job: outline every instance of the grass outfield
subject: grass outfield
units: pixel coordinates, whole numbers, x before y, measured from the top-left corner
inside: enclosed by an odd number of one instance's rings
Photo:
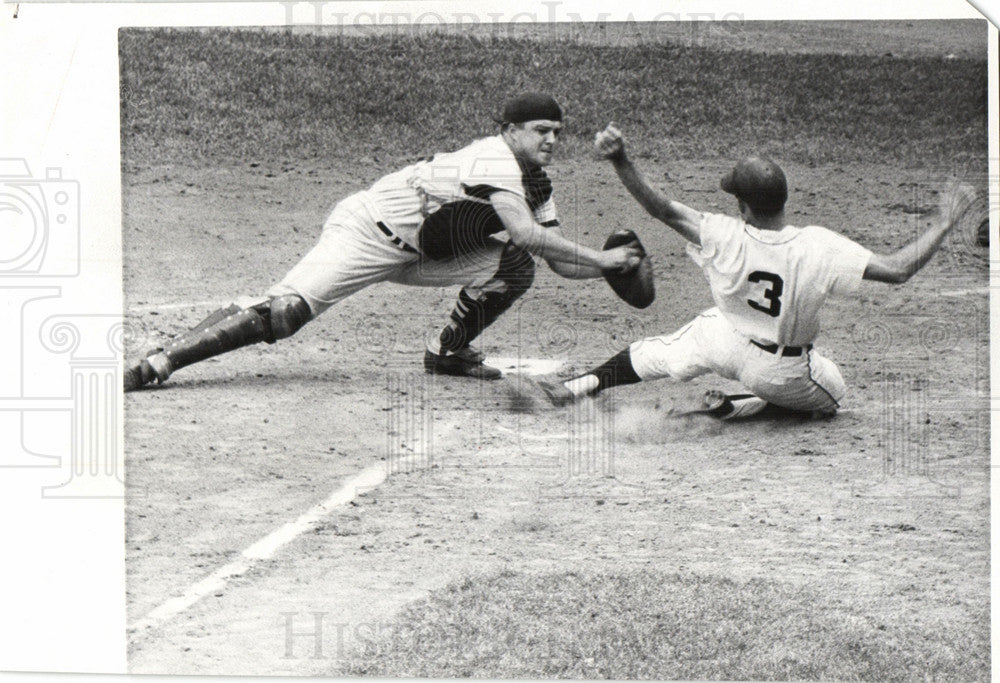
[[[989,676],[989,643],[980,637],[988,606],[976,624],[947,619],[895,612],[889,597],[879,604],[834,602],[812,587],[794,587],[760,579],[741,583],[723,579],[639,571],[623,574],[569,572],[543,575],[507,572],[494,576],[467,579],[407,608],[395,626],[369,642],[344,669],[344,674],[385,678],[549,678],[795,680],[987,680]]]
[[[986,54],[987,24],[984,20],[814,20],[802,21],[742,20],[739,14],[731,14],[714,21],[612,22],[587,23],[513,24],[484,23],[479,26],[436,25],[432,30],[479,35],[530,37],[541,40],[566,39],[593,45],[618,46],[657,43],[692,45],[719,50],[790,54],[837,54],[920,57],[952,55],[980,59]],[[343,30],[362,35],[376,33],[369,27],[352,29],[348,26]],[[410,34],[418,33],[417,27],[406,27]],[[296,27],[308,33],[308,27]]]
[[[528,88],[552,92],[564,103],[568,118],[566,154],[588,154],[593,133],[611,119],[621,124],[648,155],[667,157],[730,157],[761,149],[779,158],[809,163],[879,162],[921,167],[975,163],[985,166],[987,61],[964,58],[765,54],[669,44],[622,46],[587,45],[569,40],[547,43],[526,39],[433,35],[382,41],[243,30],[133,30],[121,32],[123,154],[127,164],[287,160],[387,164],[466,144],[472,136],[494,132],[489,117],[509,93]]]
[[[475,136],[495,132],[489,117],[508,94],[526,88],[552,91],[568,111],[564,157],[590,157],[592,134],[611,118],[622,125],[639,155],[667,158],[732,158],[759,149],[784,160],[818,165],[817,173],[851,163],[985,171],[987,62],[969,57],[808,54],[791,55],[680,44],[594,45],[572,40],[544,43],[526,38],[437,35],[380,40],[242,30],[127,30],[121,32],[123,170],[185,164],[207,169],[257,163],[311,162],[373,176],[397,167],[399,161],[463,145]],[[948,543],[902,555],[916,579],[873,597],[873,589],[818,566],[813,583],[722,578],[625,569],[615,560],[609,571],[474,575],[405,608],[388,630],[335,674],[411,677],[741,679],[985,680],[989,677],[988,602],[971,607],[950,589],[928,590],[935,577],[915,561],[948,553]],[[210,222],[241,200],[213,192],[193,215]],[[131,196],[153,218],[169,188],[162,195]],[[316,583],[299,586],[306,592],[329,580],[322,566],[308,566]],[[247,175],[236,172],[235,191],[252,192]],[[255,245],[242,244],[239,257],[256,255]],[[188,565],[183,542],[175,561]],[[245,216],[272,196],[245,206]],[[879,182],[894,186],[898,180],[887,173]],[[323,564],[307,555],[301,566]],[[410,515],[400,523],[409,534]]]

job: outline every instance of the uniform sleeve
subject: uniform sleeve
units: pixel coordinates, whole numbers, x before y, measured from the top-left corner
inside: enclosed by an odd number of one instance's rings
[[[733,229],[739,229],[740,221],[728,216],[720,214],[703,213],[701,223],[699,227],[701,246],[690,242],[687,245],[687,253],[698,266],[703,268],[714,260],[722,251],[726,244],[731,243],[730,237]]]
[[[490,195],[497,191],[510,191],[522,198],[526,198],[525,188],[523,186],[521,169],[514,157],[508,151],[505,155],[501,150],[494,151],[485,148],[469,159],[467,164],[463,164],[461,183],[468,195],[482,199],[488,199]]]
[[[536,222],[544,227],[555,227],[559,225],[558,217],[554,200],[551,196],[546,202],[537,208],[534,212],[534,217]]]
[[[817,251],[822,257],[820,262],[825,270],[823,280],[827,293],[837,296],[846,296],[855,293],[861,285],[863,275],[872,255],[871,251],[846,237],[825,228],[814,227],[810,229],[817,244]]]

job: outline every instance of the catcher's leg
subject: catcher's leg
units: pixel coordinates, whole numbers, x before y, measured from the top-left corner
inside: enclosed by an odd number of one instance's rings
[[[167,380],[174,371],[202,360],[262,341],[269,343],[292,335],[313,317],[308,305],[300,296],[288,294],[263,301],[248,308],[242,308],[235,304],[214,312],[195,327],[173,339],[167,346],[153,353],[125,372],[124,389],[129,392],[155,380],[161,383]]]
[[[531,287],[535,272],[535,261],[527,251],[511,243],[507,243],[502,250],[498,269],[491,279],[480,287],[465,287],[460,291],[458,300],[450,316],[450,321],[439,335],[437,348],[429,349],[425,355],[425,370],[432,374],[444,374],[475,377],[481,379],[498,379],[501,375],[499,370],[483,365],[481,354],[468,348],[469,344]]]

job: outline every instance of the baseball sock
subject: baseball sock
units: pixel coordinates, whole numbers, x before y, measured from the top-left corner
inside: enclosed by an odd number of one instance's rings
[[[451,319],[439,335],[438,348],[431,351],[442,355],[462,349],[485,328],[485,314],[483,302],[472,297],[468,291],[464,288],[460,291],[458,299],[450,316]]]
[[[631,361],[630,350],[628,347],[592,370],[585,374],[564,382],[564,386],[576,396],[591,395],[615,386],[638,383],[642,380],[636,373]]]

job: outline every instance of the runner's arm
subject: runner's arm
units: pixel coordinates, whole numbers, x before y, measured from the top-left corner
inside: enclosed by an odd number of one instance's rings
[[[611,161],[623,185],[648,213],[673,229],[688,241],[700,246],[700,226],[702,217],[701,213],[679,202],[670,199],[649,184],[643,175],[628,157],[625,150],[624,140],[620,130],[613,124],[609,125],[595,136],[595,148],[601,157]]]
[[[923,267],[940,247],[945,237],[959,221],[975,198],[975,191],[967,185],[959,185],[943,194],[939,206],[940,211],[937,223],[929,228],[914,240],[893,253],[886,255],[873,253],[863,275],[863,279],[895,284],[900,284],[905,282]]]

